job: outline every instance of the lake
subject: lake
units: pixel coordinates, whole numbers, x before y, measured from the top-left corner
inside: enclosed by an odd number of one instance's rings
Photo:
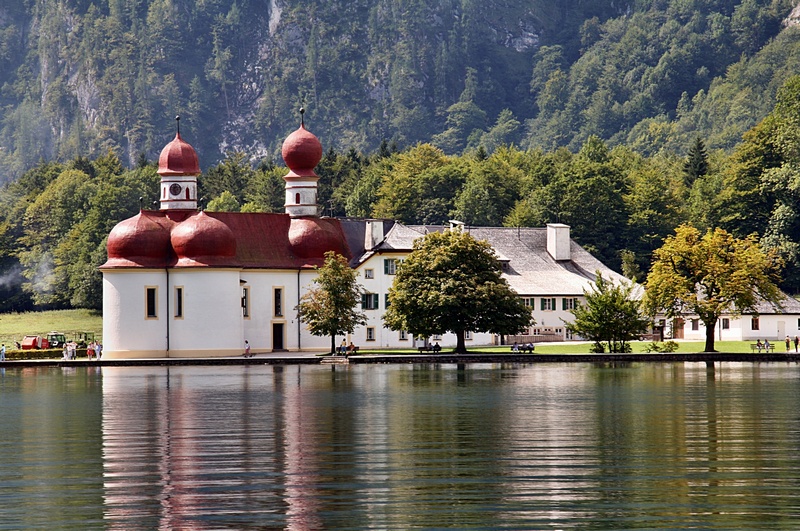
[[[703,363],[605,364],[528,364],[285,366],[92,367],[3,369],[0,375],[0,529],[281,529],[298,530],[327,529],[378,530],[440,529],[587,530],[614,529],[799,529],[800,521],[800,365],[724,363],[709,371]]]

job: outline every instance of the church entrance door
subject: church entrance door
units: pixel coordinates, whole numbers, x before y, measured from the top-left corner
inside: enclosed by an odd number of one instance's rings
[[[285,350],[284,341],[284,323],[273,323],[272,328],[272,334],[273,342],[272,351],[278,351]]]

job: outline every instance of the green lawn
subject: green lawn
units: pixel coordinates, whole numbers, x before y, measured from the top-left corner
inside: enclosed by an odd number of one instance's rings
[[[102,315],[96,311],[78,309],[80,310],[66,310],[35,312],[0,314],[0,341],[13,348],[14,342],[19,341],[26,335],[44,335],[52,330],[65,333],[68,339],[72,339],[76,331],[93,331],[97,340],[102,340]],[[590,343],[584,342],[575,343],[537,344],[535,352],[539,354],[580,354],[589,352]],[[715,347],[718,352],[750,353],[751,341],[716,341]],[[704,341],[679,341],[678,352],[701,352],[704,348]],[[360,353],[397,354],[417,353],[417,350],[384,349],[374,349],[362,348]],[[490,353],[509,352],[510,346],[496,347],[467,347],[470,352],[486,352]],[[645,352],[650,342],[632,342],[633,352],[638,353]],[[783,343],[777,342],[775,351],[780,352],[784,350]],[[450,349],[443,349],[444,354]]]
[[[26,335],[45,335],[52,330],[65,333],[68,339],[72,339],[75,333],[81,331],[93,332],[96,339],[100,340],[102,333],[102,316],[100,312],[82,309],[76,310],[65,310],[0,314],[0,341],[13,348],[14,342],[19,341]]]
[[[575,342],[573,343],[558,343],[554,344],[544,343],[536,344],[535,354],[587,354],[592,343],[584,342]],[[753,341],[716,341],[715,348],[718,352],[740,353],[751,353],[750,346]],[[705,346],[705,341],[679,341],[677,352],[688,353],[702,352]],[[468,352],[480,353],[484,352],[491,353],[510,352],[510,346],[500,346],[468,347]],[[392,354],[390,353],[402,354],[417,353],[417,350],[395,350],[361,349],[359,353]],[[650,341],[636,341],[631,343],[633,353],[640,353],[646,352],[646,348],[650,345]],[[778,343],[776,347],[776,352],[784,351],[783,343]],[[450,349],[444,348],[442,353],[447,353]]]

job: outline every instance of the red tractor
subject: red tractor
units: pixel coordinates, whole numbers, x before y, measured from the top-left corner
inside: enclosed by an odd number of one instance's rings
[[[50,332],[44,337],[36,335],[30,335],[24,336],[21,346],[22,350],[44,349],[62,348],[66,342],[65,334],[57,332]]]

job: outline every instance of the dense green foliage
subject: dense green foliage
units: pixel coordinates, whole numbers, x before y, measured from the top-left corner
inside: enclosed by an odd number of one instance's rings
[[[318,270],[318,275],[313,281],[314,286],[303,294],[296,309],[298,317],[314,336],[331,336],[331,354],[335,354],[335,335],[343,335],[354,332],[356,327],[367,323],[367,318],[362,310],[356,308],[364,290],[357,281],[358,273],[350,267],[346,258],[331,251],[325,254],[325,264]]]
[[[706,352],[714,352],[715,330],[718,320],[723,313],[738,315],[756,312],[758,304],[764,301],[771,302],[779,307],[783,297],[776,284],[779,259],[775,253],[764,253],[753,236],[740,240],[722,229],[709,230],[704,233],[689,225],[681,225],[655,253],[653,266],[647,278],[645,304],[652,316],[662,312],[669,318],[695,314],[704,324],[706,331]]]
[[[492,248],[486,241],[478,241],[467,232],[456,229],[449,229],[442,232],[433,232],[415,241],[413,250],[401,264],[389,293],[389,304],[383,318],[386,326],[393,330],[405,330],[417,337],[426,337],[452,332],[457,336],[455,352],[466,352],[465,336],[467,332],[486,332],[505,335],[517,334],[533,323],[531,311],[502,277],[500,265]]]
[[[594,285],[588,290],[584,290],[585,302],[572,310],[575,320],[565,326],[571,333],[594,342],[592,352],[624,353],[631,352],[631,342],[636,340],[650,328],[651,320],[643,313],[641,299],[634,295],[635,284],[616,284],[604,278],[597,271]]]
[[[216,164],[232,151],[246,153],[248,159],[277,162],[280,144],[297,123],[297,108],[303,104],[315,132],[337,150],[375,151],[383,140],[405,148],[428,141],[450,155],[480,149],[489,153],[506,144],[550,150],[565,146],[576,152],[593,134],[612,146],[624,144],[648,156],[665,148],[683,155],[697,136],[705,140],[707,149],[730,148],[773,107],[777,88],[800,67],[800,31],[781,24],[794,6],[793,0],[593,0],[546,0],[405,2],[397,0],[270,1],[234,0],[6,0],[0,8],[0,182],[16,178],[42,160],[66,161],[78,156],[99,157],[112,148],[129,168],[143,155],[152,160],[174,132],[173,115],[183,115],[185,137],[193,139],[204,168]]]

